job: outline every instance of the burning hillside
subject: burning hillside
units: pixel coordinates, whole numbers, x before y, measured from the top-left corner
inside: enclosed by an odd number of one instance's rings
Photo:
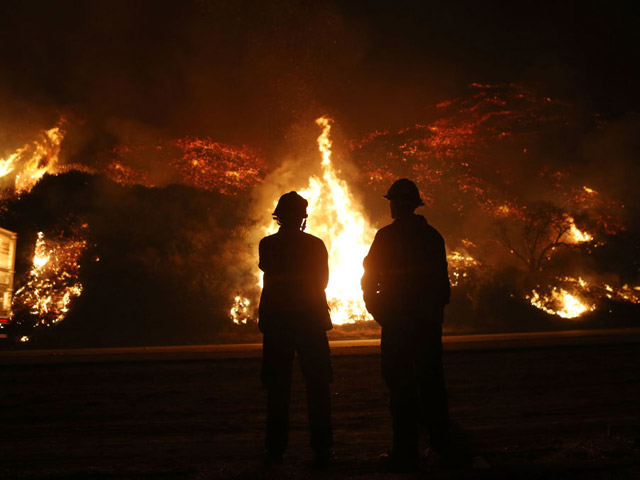
[[[219,143],[210,138],[185,137],[148,144],[120,144],[104,150],[83,164],[65,164],[63,138],[70,125],[60,124],[0,161],[4,192],[2,226],[19,232],[14,314],[22,336],[36,335],[42,325],[58,325],[49,331],[81,329],[82,322],[99,322],[108,342],[140,342],[145,343],[215,341],[216,332],[235,323],[254,324],[261,280],[257,267],[257,240],[277,228],[269,215],[280,193],[296,188],[309,202],[308,231],[324,240],[330,252],[330,281],[327,294],[336,325],[371,320],[363,305],[359,283],[364,259],[376,229],[389,221],[383,194],[396,177],[414,178],[427,204],[423,214],[442,232],[447,242],[450,275],[454,291],[447,324],[453,330],[511,330],[549,328],[562,321],[609,324],[635,318],[640,300],[635,225],[629,224],[623,200],[581,171],[579,157],[568,143],[603,126],[597,118],[577,121],[573,106],[512,85],[472,85],[468,96],[440,103],[431,110],[428,121],[396,131],[378,131],[337,144],[332,129],[341,127],[324,116],[316,121],[317,152],[279,166],[276,177],[256,150]]]

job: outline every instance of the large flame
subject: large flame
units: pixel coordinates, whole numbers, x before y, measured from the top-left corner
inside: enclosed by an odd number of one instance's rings
[[[367,253],[376,231],[367,221],[362,213],[362,206],[357,204],[350,191],[346,182],[338,177],[332,162],[332,143],[330,138],[331,120],[324,116],[315,121],[323,130],[317,141],[322,157],[321,165],[323,172],[322,177],[310,176],[308,187],[298,192],[309,201],[309,232],[324,240],[329,252],[330,281],[326,290],[329,303],[332,310],[332,321],[336,324],[352,323],[358,320],[371,320],[362,298],[360,280],[364,272],[362,262]]]
[[[41,138],[25,145],[17,150],[5,159],[0,159],[0,178],[9,178],[10,174],[15,174],[14,181],[14,188],[16,193],[28,192],[46,173],[56,173],[59,153],[64,136],[64,131],[58,126],[42,132]]]
[[[363,207],[357,203],[345,181],[339,178],[332,162],[332,143],[330,138],[331,120],[322,116],[315,121],[323,129],[317,141],[321,157],[322,177],[312,175],[308,180],[308,185],[297,192],[308,201],[308,232],[324,240],[329,253],[329,281],[326,291],[331,311],[332,322],[337,325],[364,320],[372,320],[365,307],[360,286],[360,280],[364,272],[362,262],[367,253],[374,236],[375,231],[362,214]],[[246,323],[249,300],[242,296],[236,296],[230,311],[231,317],[235,323]],[[278,227],[272,222],[263,229],[265,236],[274,233]],[[258,283],[262,286],[262,275]]]

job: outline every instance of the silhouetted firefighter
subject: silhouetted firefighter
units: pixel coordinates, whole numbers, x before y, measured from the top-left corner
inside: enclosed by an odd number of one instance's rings
[[[332,369],[326,331],[332,328],[325,291],[328,281],[328,253],[322,240],[303,232],[306,225],[307,201],[294,191],[281,196],[273,215],[281,227],[278,232],[261,240],[259,248],[259,267],[264,273],[264,284],[259,307],[259,327],[263,335],[262,383],[268,390],[268,406],[265,463],[280,463],[288,442],[289,407],[293,360],[296,352],[306,384],[311,446],[315,453],[314,467],[325,468],[330,458],[333,439],[330,415],[330,383],[332,379]]]
[[[419,434],[422,426],[430,435],[431,448],[436,457],[444,453],[449,443],[449,419],[442,360],[442,324],[445,305],[449,303],[450,292],[444,239],[422,216],[413,212],[418,207],[424,205],[416,185],[408,179],[401,179],[393,183],[385,197],[390,200],[391,215],[394,221],[378,231],[364,263],[365,272],[362,278],[363,295],[368,310],[382,327],[381,350],[382,375],[390,393],[390,407],[393,429],[393,447],[390,455],[384,457],[392,470],[402,471],[417,468],[419,461]]]

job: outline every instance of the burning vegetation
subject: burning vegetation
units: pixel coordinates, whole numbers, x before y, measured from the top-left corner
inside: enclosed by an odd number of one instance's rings
[[[86,241],[79,239],[46,239],[43,232],[38,231],[33,258],[33,266],[27,277],[26,282],[15,293],[13,308],[13,312],[17,322],[24,325],[29,325],[33,328],[40,326],[52,326],[63,320],[68,312],[71,302],[82,293],[82,285],[79,281],[79,261],[86,247]],[[89,226],[83,225],[83,231]]]
[[[318,154],[279,168],[292,169],[285,177],[293,181],[277,193],[294,189],[309,201],[308,231],[324,240],[329,250],[330,278],[327,294],[335,325],[372,320],[364,306],[360,289],[362,263],[377,228],[390,221],[381,196],[397,177],[414,178],[427,205],[424,214],[446,236],[450,277],[454,290],[447,325],[459,331],[553,328],[553,321],[599,319],[605,325],[615,317],[636,318],[640,294],[634,232],[629,232],[622,199],[608,194],[602,186],[585,180],[575,159],[562,159],[567,149],[557,149],[558,138],[582,136],[585,126],[575,127],[572,106],[555,99],[540,97],[517,85],[471,85],[469,95],[434,106],[426,121],[397,131],[376,131],[333,148],[332,120],[323,116],[316,121]],[[215,341],[215,334],[228,324],[254,324],[261,283],[255,238],[273,233],[277,227],[268,215],[278,198],[261,192],[273,192],[266,161],[248,146],[235,147],[206,138],[185,137],[152,144],[119,144],[104,150],[84,165],[59,162],[66,127],[61,123],[0,161],[0,180],[3,184],[2,226],[19,232],[14,318],[21,337],[35,337],[42,326],[88,322],[87,318],[103,318],[103,333],[112,325],[121,325],[112,336],[123,335],[148,343]],[[247,197],[266,198],[256,206],[261,218],[252,224]],[[595,120],[588,128],[601,128]]]

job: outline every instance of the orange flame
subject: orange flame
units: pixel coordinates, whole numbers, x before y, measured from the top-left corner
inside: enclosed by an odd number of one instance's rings
[[[38,319],[34,326],[44,325],[48,326],[58,323],[63,320],[68,312],[71,301],[82,294],[82,284],[78,281],[79,267],[78,261],[87,246],[85,240],[56,241],[46,240],[43,232],[39,232],[35,246],[33,261],[33,265],[26,284],[17,290],[14,300],[14,310],[26,310]]]
[[[593,240],[593,236],[591,236],[588,232],[578,229],[573,218],[569,215],[566,220],[570,223],[570,227],[565,235],[569,243],[574,243],[576,244],[589,242]]]
[[[37,182],[47,173],[55,174],[58,162],[58,157],[65,132],[59,127],[55,127],[43,132],[41,138],[18,149],[6,159],[0,159],[0,178],[8,177],[11,173],[15,173],[14,188],[16,193],[21,193],[30,191]]]
[[[376,232],[362,214],[362,206],[356,203],[346,182],[339,178],[332,163],[332,143],[330,138],[331,120],[323,116],[315,121],[323,130],[317,141],[322,157],[321,163],[323,174],[321,178],[311,176],[308,187],[299,193],[309,201],[309,231],[324,240],[329,252],[329,261],[330,277],[327,289],[327,297],[332,310],[332,319],[335,324],[353,323],[358,320],[371,320],[363,301],[360,286],[360,279],[364,273],[362,262],[367,253]]]
[[[329,253],[329,265],[330,277],[326,291],[328,302],[332,311],[332,320],[334,324],[352,323],[361,320],[372,320],[365,307],[360,286],[360,279],[364,273],[362,263],[376,232],[362,214],[362,207],[353,196],[346,182],[339,178],[332,162],[331,120],[324,116],[315,121],[323,130],[317,140],[321,158],[322,176],[310,176],[306,187],[297,190],[308,202],[308,231],[324,241]],[[238,315],[249,302],[245,297],[237,296],[230,313],[232,318],[237,324],[242,321]],[[263,225],[263,231],[266,236],[273,233],[278,229],[274,222]],[[262,286],[262,275],[259,275],[258,285]]]
[[[588,302],[580,298],[575,294],[570,293],[562,288],[553,287],[548,295],[540,294],[536,289],[532,290],[531,294],[526,296],[534,306],[550,314],[559,316],[563,318],[570,319],[578,318],[585,313],[596,310],[596,305]]]

